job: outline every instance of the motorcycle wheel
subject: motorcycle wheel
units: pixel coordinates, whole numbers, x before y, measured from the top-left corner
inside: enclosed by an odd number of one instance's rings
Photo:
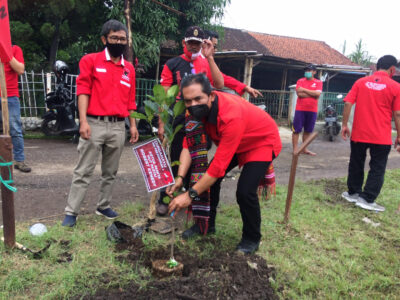
[[[331,126],[330,125],[328,134],[329,136],[329,141],[333,142],[335,138],[334,129],[334,128],[335,127]]]
[[[56,136],[60,134],[60,132],[58,129],[59,126],[58,125],[57,121],[53,119],[44,119],[41,126],[41,130],[45,135],[50,136]]]

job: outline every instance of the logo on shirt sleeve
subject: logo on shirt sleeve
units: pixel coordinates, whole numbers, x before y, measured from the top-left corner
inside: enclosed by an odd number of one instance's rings
[[[96,71],[101,73],[105,73],[108,71],[104,68],[96,68]]]

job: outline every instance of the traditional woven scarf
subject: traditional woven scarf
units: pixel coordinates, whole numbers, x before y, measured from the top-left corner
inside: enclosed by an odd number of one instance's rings
[[[185,125],[186,137],[189,151],[192,159],[191,170],[190,187],[192,187],[195,183],[199,181],[206,171],[208,167],[207,144],[207,140],[203,123],[196,121],[186,110],[185,121]],[[199,226],[201,233],[206,234],[208,230],[208,224],[210,212],[210,197],[209,190],[199,195],[199,199],[197,201],[193,201],[191,206],[189,206],[188,213],[188,219],[190,218],[190,214],[193,213],[194,222]]]
[[[275,174],[274,170],[273,163],[271,162],[264,177],[261,180],[258,187],[258,194],[259,198],[267,200],[269,196],[273,195],[276,196],[276,191]]]

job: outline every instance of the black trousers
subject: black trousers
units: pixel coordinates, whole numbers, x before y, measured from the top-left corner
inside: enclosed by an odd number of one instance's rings
[[[271,162],[249,162],[243,166],[238,182],[236,194],[237,202],[239,206],[243,224],[242,233],[242,239],[249,240],[255,242],[259,242],[261,238],[261,215],[257,191],[259,183],[265,174]],[[210,220],[209,226],[214,228],[218,203],[219,205],[221,184],[223,177],[218,179],[210,189]],[[227,173],[238,165],[237,155],[235,155],[227,168],[226,173]]]
[[[379,194],[384,182],[384,176],[389,153],[390,153],[391,145],[383,145],[367,143],[355,142],[351,141],[351,150],[347,182],[349,194],[357,193],[368,202],[371,203],[375,201]],[[371,159],[369,164],[370,170],[364,188],[362,188],[364,180],[364,171],[367,149],[369,149]]]

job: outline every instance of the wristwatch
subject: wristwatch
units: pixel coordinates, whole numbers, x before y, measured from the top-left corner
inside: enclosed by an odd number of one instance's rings
[[[192,188],[189,188],[188,192],[189,196],[193,201],[197,201],[199,200],[199,196],[196,190]]]

